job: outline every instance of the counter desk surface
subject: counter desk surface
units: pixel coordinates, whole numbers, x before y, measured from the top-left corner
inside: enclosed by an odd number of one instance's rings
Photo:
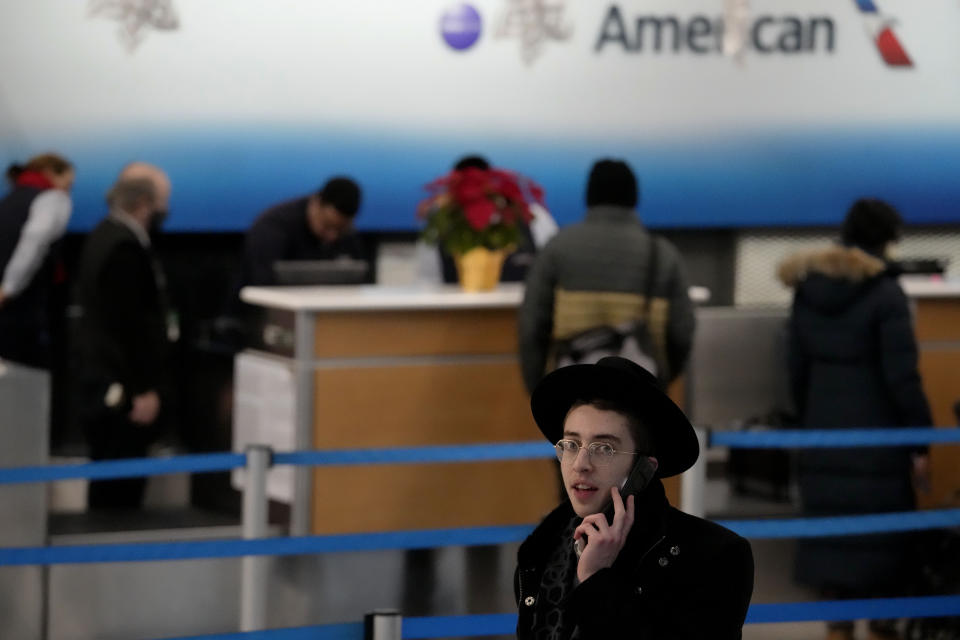
[[[380,287],[376,286],[245,288],[241,299],[288,316],[294,338],[287,358],[294,382],[295,448],[331,449],[470,444],[538,440],[541,436],[533,421],[517,358],[516,311],[522,299],[522,285],[505,285],[486,293],[464,293],[456,287]],[[556,503],[558,490],[551,460],[535,460],[477,463],[315,468],[300,470],[293,484],[292,530],[296,533],[340,533],[432,528],[533,524]]]
[[[960,281],[943,279],[939,277],[919,276],[904,276],[899,279],[906,294],[913,299],[960,298]]]
[[[503,283],[491,292],[465,293],[457,285],[391,286],[365,285],[326,287],[246,287],[241,292],[241,299],[248,303],[264,307],[295,311],[354,311],[440,309],[517,308],[523,300],[523,285],[519,283]],[[710,290],[704,287],[694,286],[688,290],[693,302],[704,303],[710,299]]]
[[[245,287],[241,293],[241,298],[246,302],[260,306],[295,311],[354,311],[499,308],[516,308],[522,300],[523,284],[502,284],[491,292],[467,293],[456,286],[390,287],[370,285],[327,287]]]

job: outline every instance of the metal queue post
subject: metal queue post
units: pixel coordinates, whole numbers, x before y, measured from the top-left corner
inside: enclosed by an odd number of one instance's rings
[[[681,476],[681,489],[680,506],[681,510],[691,515],[704,518],[706,509],[705,500],[705,492],[707,477],[707,465],[706,452],[709,445],[709,433],[701,427],[695,427],[695,431],[698,441],[701,453],[694,465]]]
[[[402,617],[399,611],[391,609],[380,609],[364,615],[364,640],[401,640],[402,636]]]
[[[242,533],[244,540],[266,538],[268,526],[268,505],[266,491],[267,472],[271,463],[272,453],[271,449],[264,445],[249,445],[246,450],[246,461],[243,494]],[[242,558],[241,574],[240,623],[240,631],[257,631],[266,629],[267,605],[267,581],[270,556],[248,555]]]

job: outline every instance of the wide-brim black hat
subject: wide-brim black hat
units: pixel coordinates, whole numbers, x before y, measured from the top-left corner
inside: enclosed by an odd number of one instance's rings
[[[605,399],[613,401],[635,411],[641,422],[654,438],[655,454],[659,464],[657,476],[668,477],[682,473],[693,465],[699,456],[699,443],[693,427],[683,412],[658,386],[655,378],[646,370],[632,361],[618,357],[604,357],[595,364],[581,364],[562,367],[545,376],[534,390],[531,399],[531,408],[535,421],[547,440],[554,444],[562,438],[565,419],[572,405],[579,400]]]

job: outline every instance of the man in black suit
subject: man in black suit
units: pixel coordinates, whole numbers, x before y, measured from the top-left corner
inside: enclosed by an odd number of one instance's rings
[[[157,438],[168,397],[165,391],[171,328],[168,324],[164,277],[152,251],[150,232],[158,230],[166,216],[171,187],[169,179],[160,168],[139,161],[124,168],[106,197],[110,212],[87,237],[80,261],[77,296],[83,312],[78,335],[80,417],[93,460],[145,457],[149,445]],[[91,481],[87,500],[91,509],[140,507],[147,482],[144,478]]]

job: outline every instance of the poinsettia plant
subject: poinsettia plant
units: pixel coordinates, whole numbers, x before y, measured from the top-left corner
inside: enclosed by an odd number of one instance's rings
[[[533,201],[543,206],[543,189],[534,182],[516,173],[496,168],[482,169],[472,167],[453,171],[425,186],[430,195],[418,205],[418,217],[426,222],[421,236],[428,242],[441,245],[451,254],[458,255],[478,247],[494,250],[516,247],[522,239],[522,225],[529,224],[533,217],[529,207]]]

